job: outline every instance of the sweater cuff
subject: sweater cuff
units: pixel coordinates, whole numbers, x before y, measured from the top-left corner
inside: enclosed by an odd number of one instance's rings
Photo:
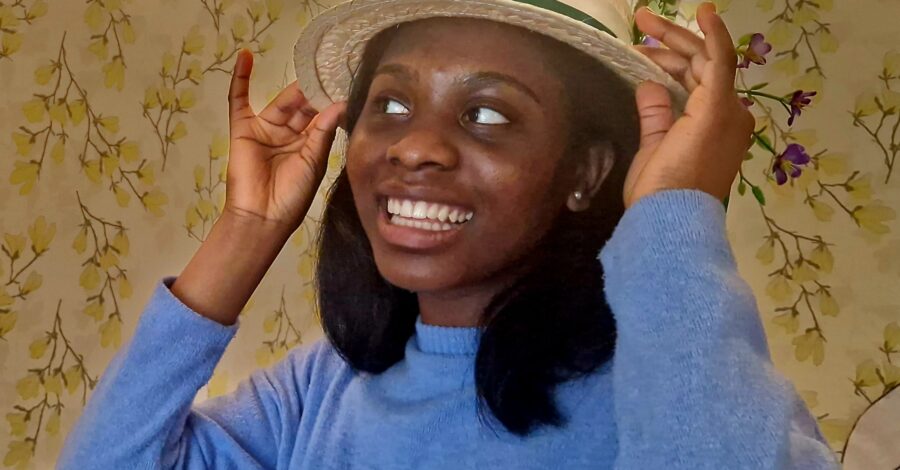
[[[213,368],[238,330],[239,322],[226,326],[195,312],[177,298],[170,289],[176,278],[175,276],[166,276],[159,281],[140,319],[134,336],[158,339],[163,343],[155,345],[170,354],[195,363],[201,358]],[[170,355],[170,360],[175,358]]]
[[[708,254],[713,252],[730,257],[730,248],[725,229],[725,206],[711,194],[698,190],[667,190],[644,197],[626,211],[610,239],[602,250],[599,257],[606,272],[612,272],[624,265],[648,259],[660,260],[664,259],[683,260],[685,256],[699,253]]]

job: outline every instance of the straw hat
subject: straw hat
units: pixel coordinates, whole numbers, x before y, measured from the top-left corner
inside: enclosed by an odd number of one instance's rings
[[[603,62],[633,86],[648,79],[661,83],[670,90],[676,110],[682,110],[688,94],[680,84],[647,57],[633,48],[633,0],[352,0],[337,5],[314,18],[302,32],[294,47],[294,60],[298,84],[313,106],[320,110],[333,102],[346,100],[353,76],[359,65],[367,44],[377,33],[399,24],[427,18],[446,17],[484,19],[522,27],[545,35],[568,44]]]

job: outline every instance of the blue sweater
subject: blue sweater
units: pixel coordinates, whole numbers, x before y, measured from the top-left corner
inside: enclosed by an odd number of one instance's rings
[[[353,372],[326,340],[293,349],[278,365],[254,373],[231,394],[191,407],[197,390],[207,382],[238,326],[224,326],[190,310],[168,291],[174,277],[163,278],[146,306],[133,337],[109,365],[67,442],[57,465],[63,469],[227,468],[232,469],[501,469],[715,469],[837,469],[833,455],[791,384],[773,369],[753,294],[739,275],[725,233],[723,206],[712,197],[697,191],[668,191],[644,198],[628,210],[600,256],[606,272],[605,294],[617,320],[618,340],[613,359],[593,375],[559,386],[555,400],[569,422],[562,428],[543,428],[524,439],[484,425],[478,419],[473,374],[479,329],[431,326],[418,322],[401,361],[380,375]]]

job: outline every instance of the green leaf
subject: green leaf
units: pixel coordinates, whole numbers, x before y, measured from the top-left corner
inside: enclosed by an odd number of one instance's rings
[[[741,196],[745,195],[746,191],[746,185],[744,181],[741,181],[738,186],[738,192]]]
[[[748,33],[740,37],[737,43],[737,47],[749,45],[751,41],[752,37],[752,33]]]
[[[764,83],[757,84],[750,88],[751,91],[754,91],[762,89],[769,85],[769,83],[767,82],[762,82]]]
[[[751,152],[749,151],[745,154],[744,161],[748,161],[753,159],[754,158],[754,154]]]
[[[755,197],[760,204],[764,206],[766,205],[766,201],[765,196],[763,192],[760,187],[754,185],[753,187],[752,185],[752,192]]]

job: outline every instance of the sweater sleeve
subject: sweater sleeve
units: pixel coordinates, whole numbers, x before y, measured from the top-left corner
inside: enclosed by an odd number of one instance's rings
[[[292,394],[277,390],[278,379],[290,373],[290,361],[283,361],[270,370],[256,371],[231,394],[192,408],[192,402],[197,392],[210,378],[226,347],[237,331],[238,325],[224,326],[193,311],[177,299],[169,289],[175,277],[165,277],[157,286],[142,314],[135,332],[129,343],[120,350],[108,366],[77,423],[68,436],[57,465],[59,469],[126,469],[274,468],[279,452],[280,423],[299,420],[300,408],[295,399],[285,404],[283,398]]]
[[[834,469],[838,466],[817,425],[790,383],[774,369],[754,297],[748,285],[740,277],[726,236],[724,206],[707,193],[691,190],[676,190],[645,197],[627,211],[600,255],[604,268],[606,297],[616,318],[618,337],[613,363],[614,411],[618,427],[619,445],[616,467],[622,469],[647,468],[690,469]]]

